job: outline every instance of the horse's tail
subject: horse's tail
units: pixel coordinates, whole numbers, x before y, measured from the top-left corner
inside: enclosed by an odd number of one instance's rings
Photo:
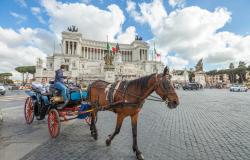
[[[88,85],[87,92],[88,94],[87,101],[90,101],[91,99],[91,89],[93,85],[93,83],[97,82],[96,81]]]

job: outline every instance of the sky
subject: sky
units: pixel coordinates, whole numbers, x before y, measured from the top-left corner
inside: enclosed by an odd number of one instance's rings
[[[228,68],[230,62],[234,62],[236,67],[239,61],[245,61],[249,66],[250,62],[250,12],[249,8],[250,4],[250,0],[160,0],[119,0],[35,0],[0,0],[0,72],[11,72],[15,74],[14,67],[25,65],[35,65],[37,58],[41,58],[45,60],[47,55],[52,55],[54,50],[58,50],[61,39],[61,32],[65,30],[71,25],[76,25],[84,38],[103,41],[106,41],[107,34],[110,41],[121,43],[130,43],[134,40],[135,34],[141,36],[145,41],[149,43],[152,50],[155,43],[156,50],[161,54],[161,60],[172,69],[193,68],[199,59],[203,58],[204,67],[206,71],[214,69]]]

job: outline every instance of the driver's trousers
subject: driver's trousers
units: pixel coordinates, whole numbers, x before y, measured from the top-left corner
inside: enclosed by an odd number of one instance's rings
[[[64,100],[65,103],[68,99],[68,88],[65,86],[66,85],[60,82],[56,82],[54,85],[55,88],[61,91],[61,95],[63,96]]]

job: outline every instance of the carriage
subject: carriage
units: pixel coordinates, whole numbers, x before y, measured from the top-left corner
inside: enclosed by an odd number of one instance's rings
[[[129,81],[117,81],[114,83],[110,83],[100,80],[95,81],[89,85],[87,90],[83,90],[78,87],[72,88],[69,87],[69,91],[70,103],[65,107],[61,107],[64,103],[62,98],[57,90],[53,88],[53,84],[51,84],[50,92],[46,94],[39,93],[39,91],[33,90],[27,93],[30,96],[26,99],[24,111],[26,123],[31,124],[35,116],[39,116],[38,120],[44,119],[45,115],[48,114],[48,126],[49,132],[52,138],[55,138],[59,135],[61,122],[77,118],[84,119],[90,126],[91,136],[97,141],[98,135],[96,126],[97,112],[106,110],[111,111],[117,114],[115,131],[106,139],[106,145],[110,146],[112,140],[119,133],[124,119],[129,116],[131,120],[133,139],[133,144],[132,148],[135,153],[138,160],[144,160],[142,153],[139,149],[137,143],[137,122],[139,115],[139,113],[146,99],[155,101],[164,102],[166,103],[168,108],[172,109],[177,107],[179,103],[179,99],[171,82],[168,67],[165,67],[163,73],[156,73],[133,80]],[[49,100],[49,104],[44,110],[44,103],[40,97],[45,95]],[[153,91],[159,96],[152,96]]]
[[[66,106],[62,108],[64,101],[58,90],[54,88],[53,80],[50,83],[50,88],[48,93],[42,93],[39,86],[32,86],[32,89],[25,92],[28,96],[25,101],[24,112],[25,119],[27,124],[31,124],[36,116],[36,120],[44,120],[47,114],[48,128],[51,138],[55,138],[59,135],[61,126],[61,122],[68,121],[74,119],[83,119],[86,123],[90,125],[91,119],[90,114],[92,110],[90,106],[86,101],[87,97],[87,91],[75,86],[68,86],[69,90],[69,97],[70,101]],[[46,103],[43,97],[45,97],[48,99],[48,103]]]

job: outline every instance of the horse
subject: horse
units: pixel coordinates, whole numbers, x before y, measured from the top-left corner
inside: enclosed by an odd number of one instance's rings
[[[93,111],[91,114],[91,121],[90,128],[92,137],[96,140],[98,136],[97,129],[95,124],[97,117],[97,112],[101,110],[107,110],[112,111],[117,114],[116,124],[115,131],[110,135],[108,137],[106,141],[106,145],[109,146],[114,137],[119,133],[124,119],[129,115],[131,119],[133,143],[132,148],[135,153],[138,160],[143,160],[144,158],[142,153],[139,149],[137,143],[137,125],[138,115],[147,97],[151,96],[151,93],[155,91],[161,98],[153,96],[160,99],[157,99],[167,103],[168,108],[172,109],[177,107],[179,103],[179,99],[176,93],[173,85],[170,79],[169,70],[167,66],[166,66],[161,74],[156,73],[133,80],[129,81],[118,81],[112,84],[102,80],[98,80],[89,85],[88,91],[89,95],[89,101],[92,106]]]

